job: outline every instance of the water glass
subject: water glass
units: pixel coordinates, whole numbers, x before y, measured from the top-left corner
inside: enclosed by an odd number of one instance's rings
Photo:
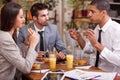
[[[82,51],[80,48],[76,47],[75,46],[74,55],[73,53],[74,59],[74,65],[78,65],[78,61],[79,61],[81,57]]]
[[[94,54],[90,54],[90,60],[89,64],[93,66],[95,65],[96,57],[96,55]]]

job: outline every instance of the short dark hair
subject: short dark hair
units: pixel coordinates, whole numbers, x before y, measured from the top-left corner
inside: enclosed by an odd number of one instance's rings
[[[22,8],[21,5],[18,4],[14,2],[11,2],[7,3],[2,7],[1,12],[1,30],[6,31],[10,31],[12,28],[14,24],[16,18],[18,14],[20,9]]]
[[[40,3],[36,3],[34,4],[33,4],[30,10],[32,17],[34,16],[38,17],[38,11],[40,10],[49,9],[47,5]]]
[[[96,5],[96,6],[100,11],[105,10],[106,10],[108,14],[110,9],[110,5],[108,1],[109,0],[94,0],[89,4],[92,5]]]

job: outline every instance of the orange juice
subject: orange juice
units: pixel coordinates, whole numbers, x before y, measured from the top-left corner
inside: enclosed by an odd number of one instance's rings
[[[51,59],[52,58],[55,57],[55,54],[50,53],[52,54],[49,55]]]
[[[73,55],[67,54],[66,58],[67,60],[67,68],[69,69],[73,68]]]
[[[52,54],[52,52],[49,56],[50,68],[50,70],[54,71],[56,68],[56,58],[55,54]]]
[[[49,59],[50,63],[50,70],[52,70],[52,71],[56,69],[56,58],[54,57]]]

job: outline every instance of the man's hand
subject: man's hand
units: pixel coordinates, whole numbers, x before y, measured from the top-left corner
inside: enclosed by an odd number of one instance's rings
[[[36,60],[38,61],[42,61],[42,58],[44,54],[44,51],[39,51],[38,54],[38,56]]]
[[[64,53],[62,52],[60,52],[56,54],[57,59],[60,60],[61,58],[63,61],[66,57]]]
[[[44,54],[44,51],[39,51],[38,53],[38,57],[42,58]]]
[[[73,39],[78,40],[81,36],[79,32],[73,29],[70,29],[69,31],[70,35]]]
[[[94,30],[88,29],[85,33],[86,38],[89,39],[89,40],[94,47],[97,43],[99,43],[95,34],[93,31]]]
[[[100,43],[99,43],[95,34],[93,31],[94,30],[88,29],[85,34],[86,38],[89,39],[89,40],[94,47],[100,52],[104,49],[104,46]]]

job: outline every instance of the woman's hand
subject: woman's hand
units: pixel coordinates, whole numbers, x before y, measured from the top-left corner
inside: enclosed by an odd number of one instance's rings
[[[33,30],[31,29],[32,28],[28,29],[28,37],[29,47],[31,48],[35,48],[39,41],[39,37],[37,33]]]

